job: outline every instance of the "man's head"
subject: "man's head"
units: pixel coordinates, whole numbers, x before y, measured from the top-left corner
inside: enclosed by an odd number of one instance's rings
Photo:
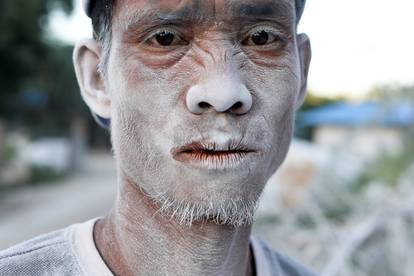
[[[98,0],[90,14],[94,21],[95,40],[85,40],[77,44],[74,54],[75,67],[83,98],[93,112],[103,118],[111,119],[111,136],[121,178],[137,186],[161,207],[161,211],[184,223],[202,220],[213,220],[219,223],[238,225],[250,223],[256,204],[266,182],[284,160],[292,137],[295,110],[301,105],[305,95],[307,73],[310,60],[310,46],[306,35],[297,35],[296,28],[303,6],[297,6],[303,1],[285,0],[116,0]]]

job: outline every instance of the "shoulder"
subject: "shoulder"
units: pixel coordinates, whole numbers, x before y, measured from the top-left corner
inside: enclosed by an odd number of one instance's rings
[[[72,252],[70,238],[71,227],[69,227],[64,229],[52,232],[22,243],[0,252],[0,275],[82,275],[76,263],[76,259]]]
[[[294,260],[286,255],[279,252],[273,249],[265,242],[255,237],[251,239],[255,256],[256,266],[258,271],[257,275],[275,275],[298,276],[316,276],[317,274],[298,262]],[[262,273],[258,273],[261,269]]]

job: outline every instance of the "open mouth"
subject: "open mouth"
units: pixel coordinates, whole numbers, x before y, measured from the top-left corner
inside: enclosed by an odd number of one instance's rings
[[[177,148],[172,149],[171,153],[174,159],[178,161],[199,167],[205,167],[215,169],[223,168],[222,169],[234,167],[241,163],[249,154],[254,152],[254,151],[242,145],[229,143],[221,145],[216,143],[193,142],[193,143]]]

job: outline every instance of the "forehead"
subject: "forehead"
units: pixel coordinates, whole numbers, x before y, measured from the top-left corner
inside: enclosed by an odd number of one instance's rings
[[[201,21],[208,20],[229,20],[246,17],[247,18],[280,19],[295,21],[295,0],[137,0],[118,0],[116,5],[114,15],[114,20],[119,19],[120,21],[129,22],[147,17],[152,17],[158,19],[197,19]]]

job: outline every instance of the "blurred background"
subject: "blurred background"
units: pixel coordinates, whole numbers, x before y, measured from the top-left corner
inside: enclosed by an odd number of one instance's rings
[[[413,11],[414,4],[411,0],[321,1],[308,1],[299,30],[308,34],[312,40],[313,58],[309,78],[309,94],[303,107],[297,114],[295,137],[286,161],[278,172],[270,179],[262,198],[254,227],[255,234],[271,242],[273,246],[312,267],[323,275],[414,275],[414,73],[412,69],[414,61]],[[83,37],[90,37],[92,32],[88,18],[82,14],[81,0],[0,1],[0,143],[0,250],[39,234],[105,214],[110,209],[116,190],[115,166],[110,149],[109,133],[96,125],[80,97],[72,65],[71,56],[75,41]]]

